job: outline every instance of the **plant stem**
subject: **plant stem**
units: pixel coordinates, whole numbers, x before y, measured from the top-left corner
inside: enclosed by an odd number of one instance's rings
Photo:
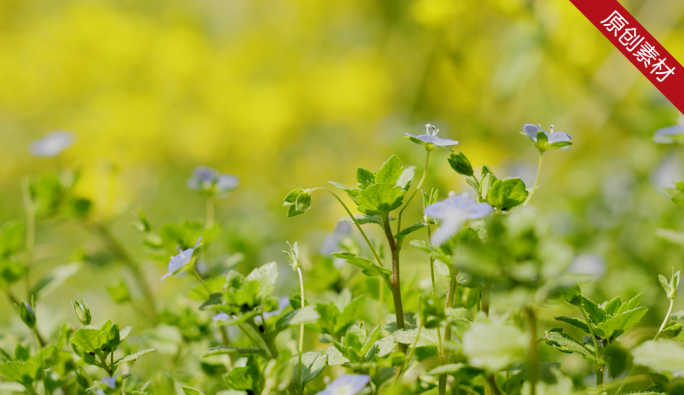
[[[523,205],[523,206],[527,205],[536,191],[538,187],[541,175],[542,165],[542,154],[540,154],[539,159],[538,165],[538,169],[535,183]]]
[[[529,380],[531,385],[530,390],[530,395],[536,395],[536,386],[539,379],[539,357],[537,343],[537,323],[536,314],[532,306],[529,306],[524,309],[527,315],[530,334],[530,361]]]
[[[428,150],[427,152],[424,170],[422,176],[411,195],[404,205],[400,211],[398,215],[397,222],[397,233],[401,231],[401,222],[403,213],[418,191],[421,187],[426,178],[428,167],[429,160],[431,151]]]
[[[209,228],[213,226],[214,224],[214,220],[215,216],[214,211],[214,199],[211,195],[207,198],[206,205],[206,215],[205,228]]]
[[[299,340],[298,349],[298,376],[300,381],[303,385],[302,353],[303,355],[304,330],[304,322],[300,326]],[[303,278],[301,267],[297,267],[300,285],[301,307],[303,309],[305,305],[304,283]],[[302,384],[301,393],[303,394],[304,389]]]
[[[579,308],[587,325],[592,338],[595,349],[595,356],[597,360],[601,360],[601,354],[597,339],[590,322],[583,308],[580,304]],[[597,363],[596,370],[595,368],[596,376],[596,380],[597,388],[602,387],[603,383],[603,375],[604,369],[602,365]]]
[[[502,393],[500,389],[499,389],[494,375],[488,375],[486,379],[487,384],[488,382],[489,387],[492,391],[492,395],[502,395]]]
[[[207,285],[205,281],[203,280],[201,276],[197,270],[193,265],[191,272],[192,272],[201,284],[204,287],[208,294],[208,298],[212,293],[210,289]]]
[[[481,309],[488,317],[489,315],[490,307],[491,287],[491,283],[487,282],[485,282],[483,286],[482,295],[482,304]]]
[[[405,326],[402,300],[401,295],[400,273],[399,256],[396,241],[389,225],[389,215],[385,214],[383,218],[383,223],[386,236],[389,244],[392,257],[392,277],[391,281],[394,303],[397,329],[404,329]],[[406,352],[406,345],[402,344],[399,344],[399,348],[401,352]]]
[[[660,327],[653,340],[657,340],[668,322],[673,308],[674,299],[670,299],[669,307],[666,315]],[[615,395],[619,395],[621,392],[627,380],[636,370],[638,366],[633,366],[632,368],[625,377],[615,393]]]
[[[433,294],[437,295],[436,289],[436,285],[434,269],[434,259],[431,254],[429,259],[430,265],[430,269],[432,286],[432,290]],[[428,243],[431,243],[431,228],[428,221],[427,229],[428,237]]]
[[[441,360],[441,364],[444,365],[449,363],[449,351],[446,343],[451,340],[451,327],[448,323],[445,328],[444,335],[444,341],[440,358]],[[457,282],[456,281],[456,276],[452,275],[450,278],[449,289],[447,294],[446,305],[447,308],[451,307],[454,296],[456,289]],[[442,373],[439,377],[439,395],[446,395],[446,387],[447,375]]]

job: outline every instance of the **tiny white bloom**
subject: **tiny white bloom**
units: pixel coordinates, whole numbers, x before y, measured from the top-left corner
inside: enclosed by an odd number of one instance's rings
[[[30,144],[30,151],[32,155],[40,157],[54,157],[73,145],[75,139],[70,132],[62,131],[56,131],[46,135],[41,139],[34,141]]]
[[[460,143],[458,141],[439,137],[437,135],[439,131],[435,126],[430,124],[426,124],[426,133],[421,135],[414,135],[410,133],[405,133],[406,137],[415,143],[423,145],[429,150],[432,150],[435,146],[449,150],[451,150],[446,147],[457,145]]]
[[[491,213],[492,207],[487,203],[477,203],[473,200],[463,195],[459,195],[450,197],[441,202],[434,203],[425,208],[424,213],[427,216],[441,221],[439,228],[433,233],[431,241],[434,246],[439,246],[447,241],[461,229],[468,219],[479,219],[483,218]]]
[[[354,395],[361,391],[366,386],[370,380],[370,376],[366,375],[357,375],[347,374],[339,377],[329,384],[324,390],[317,393],[317,395]]]
[[[193,255],[194,251],[201,243],[202,237],[199,237],[194,247],[182,251],[179,245],[178,248],[179,254],[175,256],[172,256],[168,265],[168,272],[161,279],[161,281],[170,276],[175,274],[192,260]]]

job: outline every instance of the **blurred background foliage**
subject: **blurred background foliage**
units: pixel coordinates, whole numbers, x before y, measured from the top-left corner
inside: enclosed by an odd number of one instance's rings
[[[284,263],[284,240],[303,242],[314,256],[344,212],[331,198],[316,195],[313,214],[286,220],[281,198],[294,187],[324,186],[330,180],[351,184],[358,165],[374,170],[394,152],[408,165],[422,166],[424,152],[402,138],[404,132],[421,133],[427,121],[441,129],[440,136],[456,139],[475,166],[487,163],[499,174],[522,177],[530,187],[536,170],[536,152],[518,132],[524,122],[551,124],[575,138],[571,150],[547,155],[541,185],[533,203],[550,215],[552,231],[570,241],[579,257],[575,267],[594,262],[605,264],[605,273],[586,289],[599,301],[644,292],[644,305],[653,306],[644,320],[654,325],[661,320],[666,306],[655,274],[681,268],[681,248],[655,237],[656,228],[684,230],[684,215],[662,190],[684,176],[681,148],[651,143],[652,132],[675,123],[677,111],[567,0],[348,0],[339,2],[303,0],[149,0],[65,0],[54,2],[3,0],[0,5],[0,222],[22,217],[21,179],[62,168],[79,168],[82,174],[78,192],[94,200],[97,217],[113,224],[113,231],[137,257],[144,257],[140,233],[131,227],[132,213],[141,206],[155,225],[204,216],[204,200],[184,185],[194,166],[205,165],[239,176],[242,184],[229,198],[217,202],[217,215],[224,231],[215,250],[244,254],[245,269],[273,260]],[[95,309],[113,308],[104,286],[116,285],[120,266],[89,264],[42,304],[44,326],[72,319],[69,301],[83,295]],[[39,220],[35,258],[38,273],[78,258],[80,252],[97,251],[101,242],[72,221]],[[677,0],[627,0],[622,2],[676,58],[684,59],[684,2]],[[28,154],[28,143],[57,128],[75,132],[77,143],[56,159],[35,158]],[[462,192],[466,183],[446,165],[446,154],[436,153],[425,186]],[[144,265],[156,294],[171,298],[186,290],[176,278],[158,285],[165,264]],[[407,277],[428,278],[427,263],[407,248]],[[283,293],[296,289],[291,272],[282,267]],[[2,313],[0,320],[22,332],[21,323]],[[410,215],[419,220],[418,203]],[[122,307],[118,314],[125,316],[131,312]]]

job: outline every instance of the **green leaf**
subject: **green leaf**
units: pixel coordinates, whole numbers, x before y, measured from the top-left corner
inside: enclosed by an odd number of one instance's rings
[[[344,357],[344,355],[334,346],[329,346],[326,351],[327,358],[327,362],[329,366],[335,366],[344,364],[350,362],[348,358]]]
[[[568,303],[574,306],[580,307],[582,304],[582,297],[580,288],[577,285],[571,288],[567,288],[562,291],[563,299]]]
[[[276,262],[271,262],[261,266],[261,267],[255,269],[243,280],[246,282],[254,281],[259,283],[258,295],[262,301],[270,297],[273,292],[278,275],[278,272]]]
[[[358,215],[354,215],[354,217],[359,224],[363,225],[371,223],[383,226],[382,219],[378,216]],[[346,217],[342,219],[342,221],[351,223],[355,223],[354,222],[350,217]],[[394,220],[394,218],[390,218],[390,221]]]
[[[88,353],[98,353],[108,342],[108,334],[98,329],[83,328],[76,331],[70,339],[71,344],[76,346]]]
[[[604,321],[606,317],[605,312],[593,301],[583,296],[582,297],[582,307],[588,315],[589,322],[596,325]]]
[[[451,154],[448,161],[453,170],[460,174],[464,175],[471,178],[474,174],[474,172],[471,164],[467,157],[461,152],[457,154]]]
[[[602,363],[602,361],[596,359],[593,348],[589,345],[582,344],[570,336],[562,332],[562,329],[553,329],[546,332],[545,342],[560,351],[566,353],[577,353],[581,355],[586,359]]]
[[[404,171],[404,167],[399,158],[394,155],[392,155],[382,166],[375,174],[375,184],[386,184],[395,185]]]
[[[120,359],[114,363],[114,366],[118,366],[124,363],[128,363],[136,361],[141,357],[143,356],[157,351],[157,349],[155,348],[152,348],[143,350],[140,351],[129,355]]]
[[[375,183],[375,174],[367,169],[358,166],[356,177],[357,175],[357,180],[359,188],[364,189],[371,185]]]
[[[401,187],[388,184],[373,184],[361,192],[357,198],[358,210],[363,213],[371,216],[376,215],[384,215],[396,209],[401,206],[403,197],[405,192]]]
[[[400,187],[405,191],[409,189],[410,185],[411,182],[415,175],[415,166],[407,166],[400,176],[395,185]]]
[[[13,362],[8,362],[0,364],[0,376],[4,377],[9,380],[20,383],[26,386],[30,386],[35,381],[39,380],[42,376],[41,364],[34,362],[23,362],[15,361]]]
[[[655,235],[667,241],[677,245],[684,246],[684,232],[680,232],[673,230],[659,228],[661,229],[656,229]],[[684,199],[681,199],[683,204],[684,204]],[[682,196],[684,198],[684,193]]]
[[[600,323],[596,326],[596,334],[601,337],[608,338],[615,338],[625,332],[637,323],[644,316],[648,309],[644,307],[640,307],[633,310],[626,311],[608,319],[604,322]]]
[[[603,309],[606,313],[606,314],[610,316],[615,315],[618,311],[622,304],[620,297],[616,297],[607,303]]]
[[[401,243],[405,237],[406,236],[427,226],[427,222],[423,221],[417,223],[403,229],[398,233],[395,236],[396,241],[397,239],[397,244],[401,244]]]
[[[642,298],[642,294],[639,294],[634,297],[628,301],[622,304],[617,313],[620,314],[629,310],[632,310],[636,308],[639,304]]]
[[[294,315],[289,322],[289,325],[298,325],[304,323],[309,323],[317,321],[320,317],[314,306],[306,306],[294,311]]]
[[[487,202],[501,210],[508,210],[516,206],[521,204],[526,200],[528,193],[525,189],[525,184],[521,179],[517,178],[512,179],[498,180],[493,183],[487,195]]]
[[[658,277],[660,283],[666,294],[670,294],[671,290],[671,288],[669,282],[667,278],[661,274],[659,274]]]
[[[25,266],[20,262],[12,260],[5,258],[0,258],[0,286],[7,287],[21,279],[25,273]]]
[[[564,322],[574,326],[582,330],[587,333],[590,333],[589,328],[586,322],[577,318],[574,317],[562,316],[553,317],[558,321]]]
[[[327,365],[327,355],[319,352],[307,352],[302,354],[302,363],[300,368],[298,357],[299,356],[291,357],[290,362],[295,364],[295,368],[293,374],[293,382],[295,387],[299,393],[303,393],[305,385],[318,376]]]
[[[343,259],[349,263],[358,267],[362,269],[363,273],[369,276],[379,276],[387,278],[393,273],[389,270],[385,269],[378,266],[366,258],[360,257],[351,253],[343,252],[340,252],[331,254],[335,257]]]
[[[124,281],[120,279],[116,285],[106,287],[110,296],[114,301],[115,303],[119,304],[131,301],[131,296],[128,288]]]
[[[392,337],[396,343],[411,345],[415,343],[417,347],[424,347],[428,346],[437,347],[439,344],[438,336],[436,330],[423,328],[420,332],[420,337],[416,343],[416,339],[418,333],[418,329],[404,329],[398,330],[392,333]]]
[[[258,363],[252,355],[246,359],[244,359],[235,364],[233,368],[225,375],[223,377],[227,385],[231,389],[249,391],[255,393],[261,393],[261,388],[263,383]]]
[[[488,322],[475,322],[471,326],[463,335],[463,351],[469,361],[471,366],[484,369],[491,373],[498,372],[512,365],[513,363],[524,360],[527,350],[528,340],[528,336],[515,326],[510,324],[502,323],[495,324]]]
[[[207,352],[203,356],[203,358],[217,355],[232,354],[252,354],[261,355],[266,358],[266,353],[262,349],[255,347],[235,347],[223,345],[220,345],[215,347],[209,348]]]
[[[184,386],[181,387],[185,395],[204,395],[204,393],[196,389],[190,387]]]
[[[290,205],[294,205],[296,202],[297,197],[303,192],[303,189],[300,187],[293,190],[288,193],[284,200],[284,205],[286,206]]]
[[[634,365],[646,366],[660,373],[673,372],[684,369],[684,347],[680,342],[671,340],[660,339],[655,341],[648,341],[638,346],[631,351],[634,358]]]

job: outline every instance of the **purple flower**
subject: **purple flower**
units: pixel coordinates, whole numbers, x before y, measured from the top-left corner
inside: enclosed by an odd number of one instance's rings
[[[101,378],[101,383],[111,388],[112,389],[116,389],[116,382],[119,375],[117,375],[113,377],[106,377],[102,379]]]
[[[676,125],[660,129],[656,131],[653,140],[655,143],[668,144],[678,142],[684,134],[684,114],[680,113],[680,117],[678,119],[678,124]]]
[[[203,194],[219,197],[223,197],[227,196],[227,193],[237,188],[239,181],[238,177],[228,174],[222,174],[214,169],[204,166],[199,166],[194,169],[192,174],[186,183],[189,188]]]
[[[414,135],[410,133],[405,133],[406,138],[407,138],[413,142],[425,146],[427,150],[431,151],[435,147],[439,147],[451,151],[448,147],[449,146],[459,145],[459,141],[437,137],[439,130],[435,126],[430,124],[426,124],[426,133],[421,135]]]
[[[62,131],[56,131],[46,135],[41,139],[34,141],[30,144],[30,151],[32,155],[40,157],[54,157],[56,156],[71,146],[75,140],[70,132]]]
[[[191,261],[193,257],[194,251],[201,243],[202,237],[199,237],[194,247],[184,250],[182,250],[179,245],[178,248],[179,254],[175,256],[172,256],[168,265],[168,272],[161,279],[161,281],[168,277],[177,273],[186,265]]]
[[[441,221],[439,228],[433,233],[431,241],[434,246],[439,246],[447,241],[461,229],[468,219],[479,219],[483,218],[491,213],[492,207],[487,203],[477,203],[473,200],[463,195],[458,195],[430,205],[425,208],[424,213],[427,217],[438,219]]]
[[[572,139],[567,133],[561,132],[554,132],[554,125],[550,126],[551,133],[547,132],[539,126],[537,125],[527,123],[523,125],[523,129],[522,134],[523,134],[530,138],[541,153],[553,149],[559,149],[568,150]],[[542,141],[538,141],[538,135],[541,131],[546,137],[546,142]]]
[[[361,391],[366,386],[370,380],[370,376],[366,375],[357,375],[347,374],[339,377],[329,384],[324,390],[317,393],[317,395],[354,395]]]

